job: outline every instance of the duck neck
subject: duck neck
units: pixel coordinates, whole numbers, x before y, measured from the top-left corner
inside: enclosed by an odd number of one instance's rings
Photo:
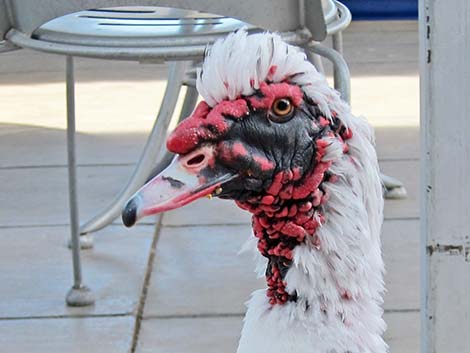
[[[313,169],[304,176],[297,169],[276,173],[273,182],[264,195],[252,198],[243,202],[237,202],[238,206],[254,214],[252,219],[254,234],[258,241],[257,246],[260,253],[268,259],[266,271],[267,293],[271,305],[281,305],[291,301],[297,301],[299,295],[295,289],[287,290],[286,275],[292,265],[295,247],[307,242],[311,244],[313,248],[320,249],[321,245],[316,233],[317,228],[324,222],[324,215],[323,204],[328,200],[328,195],[322,187],[322,182],[334,180],[334,176],[327,172],[332,163],[318,161]]]

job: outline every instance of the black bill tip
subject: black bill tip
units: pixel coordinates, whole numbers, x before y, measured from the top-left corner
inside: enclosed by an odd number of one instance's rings
[[[122,213],[122,220],[125,226],[129,227],[133,226],[136,222],[137,214],[137,204],[134,199],[131,199],[126,205],[123,210]]]

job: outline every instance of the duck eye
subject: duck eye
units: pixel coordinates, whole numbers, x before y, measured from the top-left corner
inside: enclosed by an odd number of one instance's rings
[[[290,100],[287,98],[281,98],[275,100],[272,105],[271,110],[270,119],[276,122],[283,122],[288,120],[291,116],[294,107]]]

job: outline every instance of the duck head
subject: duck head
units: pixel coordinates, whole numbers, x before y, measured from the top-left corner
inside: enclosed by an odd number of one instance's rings
[[[204,99],[189,117],[179,124],[167,140],[167,148],[176,155],[170,166],[143,186],[128,202],[124,208],[122,218],[126,226],[133,226],[140,218],[180,207],[202,197],[212,195],[241,202],[248,200],[276,197],[279,190],[280,178],[298,181],[318,163],[318,148],[316,141],[331,133],[332,128],[338,129],[342,128],[324,97],[335,92],[329,89],[324,92],[317,89],[325,86],[324,81],[298,48],[287,45],[277,35],[257,34],[248,36],[245,31],[238,31],[222,41],[216,42],[208,54],[202,68],[198,73],[197,88]],[[318,78],[318,87],[311,81],[312,71]],[[315,100],[317,95],[322,95],[321,99]],[[305,82],[307,76],[311,79]],[[338,101],[336,96],[332,101]]]
[[[307,102],[300,88],[295,84],[285,82],[281,83],[262,83],[254,94],[231,101],[223,101],[211,108],[205,101],[200,102],[193,114],[181,123],[167,140],[167,148],[177,155],[168,168],[150,181],[135,194],[123,210],[123,222],[129,227],[142,217],[184,206],[188,203],[204,196],[212,195],[222,198],[244,201],[260,195],[273,195],[269,189],[273,184],[275,176],[281,174],[292,174],[292,178],[300,179],[306,171],[311,170],[315,163],[315,142],[322,133],[317,106],[311,102]]]

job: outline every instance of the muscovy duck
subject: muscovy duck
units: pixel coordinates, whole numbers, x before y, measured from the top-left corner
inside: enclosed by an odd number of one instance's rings
[[[380,239],[383,209],[383,199],[372,129],[365,120],[352,115],[349,107],[308,60],[302,50],[284,43],[278,35],[270,33],[249,34],[241,30],[217,42],[208,51],[197,79],[197,89],[203,98],[190,117],[180,123],[167,140],[168,149],[177,154],[171,165],[139,190],[123,209],[123,223],[129,227],[142,217],[183,206],[201,197],[210,195],[235,200],[238,206],[252,213],[253,234],[251,244],[261,256],[267,288],[255,291],[250,298],[237,353],[385,353],[388,347],[381,337],[386,327],[382,318],[383,268]]]

